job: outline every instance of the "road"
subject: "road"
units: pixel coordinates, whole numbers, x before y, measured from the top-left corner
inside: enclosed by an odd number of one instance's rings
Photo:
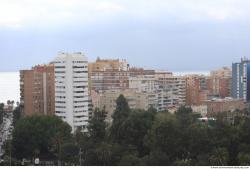
[[[0,159],[1,157],[4,153],[3,145],[6,140],[11,139],[11,135],[13,128],[13,113],[11,112],[7,112],[9,113],[4,113],[3,122],[0,126]]]

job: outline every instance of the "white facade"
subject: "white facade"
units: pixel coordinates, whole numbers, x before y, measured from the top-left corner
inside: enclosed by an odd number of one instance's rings
[[[87,59],[83,54],[79,52],[80,53],[61,53],[55,58],[53,62],[55,67],[55,114],[70,125],[74,133],[77,129],[81,129],[82,131],[86,131],[86,125],[87,127],[89,117],[88,112],[88,63]]]
[[[147,93],[151,93],[156,92],[158,88],[157,83],[157,78],[156,80],[155,75],[138,75],[140,76],[130,77],[129,78],[129,88],[132,89],[136,89],[137,92]]]
[[[154,100],[158,101],[157,102],[157,104],[153,107],[156,108],[158,112],[159,111],[163,111],[173,107],[177,107],[181,105],[184,105],[186,101],[186,82],[185,78],[181,77],[173,76],[171,73],[167,72],[161,72],[154,75],[141,75],[129,78],[129,87],[130,89],[134,89],[138,92],[145,93],[151,94],[149,93],[154,93]]]
[[[203,117],[206,117],[207,115],[207,105],[200,105],[196,106],[195,105],[191,106],[193,112],[197,113],[201,113],[199,114]]]

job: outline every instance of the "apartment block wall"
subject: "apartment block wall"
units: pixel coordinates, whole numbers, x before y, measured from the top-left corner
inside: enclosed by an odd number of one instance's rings
[[[245,107],[244,101],[240,99],[220,99],[218,100],[210,100],[203,102],[207,105],[208,113],[209,116],[213,116],[219,113],[227,112],[229,111],[233,111],[237,109],[239,110],[243,110]]]
[[[20,90],[21,94],[20,101],[21,105],[23,105],[23,111],[24,115],[42,114],[47,115],[53,115],[55,111],[54,101],[55,99],[54,70],[54,66],[52,65],[39,65],[34,67],[30,70],[21,70],[20,73]]]
[[[88,76],[88,62],[86,57],[80,52],[75,53],[59,53],[57,57],[54,59],[53,63],[55,66],[55,114],[70,125],[72,128],[73,133],[77,130],[86,131],[86,127],[88,123],[89,117],[89,107]]]
[[[136,92],[136,91],[132,89],[119,90],[115,89],[117,90],[106,90],[105,92],[99,93],[98,93],[94,91],[92,93],[93,107],[101,109],[106,108],[104,109],[108,112],[107,116],[107,120],[108,122],[112,122],[112,115],[115,110],[116,106],[116,101],[118,97],[122,94],[126,99],[130,108],[133,109],[141,109],[146,110],[152,106],[154,107],[157,103],[156,102],[156,95],[152,93],[150,94]]]

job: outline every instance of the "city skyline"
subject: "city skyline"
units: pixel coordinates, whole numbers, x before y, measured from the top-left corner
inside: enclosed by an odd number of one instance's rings
[[[59,51],[75,52],[80,51],[84,52],[90,62],[95,60],[98,57],[110,59],[115,58],[125,59],[133,66],[138,66],[150,69],[159,69],[173,71],[206,71],[218,68],[224,66],[231,66],[232,62],[239,60],[242,56],[250,57],[250,52],[248,48],[250,23],[246,22],[250,17],[250,13],[248,9],[250,2],[243,0],[236,1],[232,0],[228,1],[224,0],[204,2],[198,2],[194,0],[184,1],[180,0],[174,1],[162,1],[160,0],[143,2],[139,0],[133,2],[108,0],[100,1],[99,0],[89,1],[72,0],[38,1],[25,0],[21,2],[14,0],[12,1],[0,2],[0,12],[2,17],[0,17],[0,32],[1,36],[0,43],[0,55],[2,59],[0,66],[0,71],[17,71],[20,69],[27,69],[34,65],[41,63],[47,63],[56,56]]]

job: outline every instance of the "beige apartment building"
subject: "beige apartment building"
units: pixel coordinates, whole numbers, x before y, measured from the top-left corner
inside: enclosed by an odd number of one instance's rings
[[[31,70],[21,70],[20,73],[20,103],[23,108],[23,111],[24,115],[42,114],[47,115],[53,115],[55,111],[55,91],[54,70],[54,66],[50,64],[48,65],[38,65],[34,67],[33,66]]]
[[[91,73],[97,71],[114,70],[120,70],[127,71],[129,67],[129,65],[126,60],[122,59],[124,60],[114,59],[103,59],[97,58],[96,62],[89,63],[88,66],[88,71],[91,75]]]
[[[128,88],[128,80],[129,74],[128,70],[129,68],[129,64],[125,61],[127,60],[123,60],[115,59],[117,60],[109,59],[105,59],[103,60],[99,58],[95,61],[97,62],[90,63],[88,64],[89,82],[89,87],[90,91],[93,90],[102,92],[103,91],[113,89],[124,89]]]
[[[186,93],[186,83],[185,78],[181,77],[175,76],[170,72],[166,72],[164,71],[158,72],[158,71],[153,75],[140,75],[132,77],[129,78],[129,88],[131,89],[135,89],[136,91],[137,92],[151,94],[149,93],[154,93],[157,101],[157,103],[154,107],[159,111],[163,111],[168,110],[171,108],[178,107],[181,105],[185,105]]]
[[[127,89],[123,90],[108,90],[102,93],[98,93],[94,91],[92,91],[92,98],[94,110],[96,108],[103,109],[105,106],[105,110],[108,112],[107,119],[108,122],[112,122],[112,115],[114,111],[116,108],[116,101],[118,97],[122,94],[126,99],[130,108],[133,109],[140,109],[147,110],[151,106],[155,107],[157,103],[156,96],[155,94],[151,93],[145,93],[137,92],[133,89]]]
[[[158,87],[158,92],[163,93],[161,92],[165,93],[166,97],[163,97],[163,99],[161,99],[162,105],[164,107],[160,108],[160,111],[164,110],[168,107],[164,106],[164,102],[165,103],[175,106],[185,105],[186,101],[186,78],[181,76],[175,76],[170,72],[156,72],[157,83]]]
[[[227,78],[231,78],[232,76],[232,68],[230,67],[223,67],[217,70],[214,70],[210,72],[210,76],[216,77]]]
[[[223,68],[216,70],[210,72],[210,76],[207,79],[207,88],[209,92],[209,95],[216,97],[222,98],[229,97],[231,96],[231,92],[232,74],[232,69],[227,67],[223,67]]]

